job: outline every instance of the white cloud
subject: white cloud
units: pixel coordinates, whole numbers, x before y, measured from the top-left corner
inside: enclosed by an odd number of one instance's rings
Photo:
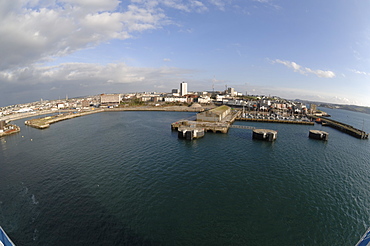
[[[61,81],[74,81],[79,83],[84,82],[105,83],[103,82],[116,83],[129,83],[144,82],[157,81],[169,79],[180,79],[192,71],[183,69],[165,67],[159,68],[143,68],[127,66],[125,63],[113,63],[105,65],[85,63],[64,63],[56,66],[50,66],[40,67],[36,66],[21,68],[15,70],[11,72],[0,72],[0,82],[6,83],[25,84],[50,84],[57,83]]]
[[[38,0],[27,1],[23,0],[0,1],[0,71],[29,65],[33,63],[46,61],[71,54],[76,51],[97,45],[112,39],[128,39],[140,32],[160,28],[172,22],[166,15],[162,6],[188,12],[204,12],[208,10],[208,6],[216,6],[220,9],[224,9],[226,5],[230,4],[232,0],[209,0],[205,1],[193,0],[133,0],[129,1],[107,0],[56,0],[52,1]]]
[[[278,9],[282,9],[281,8],[280,6],[273,3],[273,0],[254,0],[252,1],[257,2],[262,4],[266,4],[272,7],[273,7],[278,10]]]
[[[167,58],[164,58],[163,61],[166,62],[171,62],[171,59]]]
[[[350,69],[351,72],[362,75],[366,75],[366,76],[370,75],[370,74],[366,72],[360,71],[354,69]]]
[[[118,10],[119,1],[115,0],[100,1],[96,0],[74,0],[42,1],[36,0],[31,3],[20,0],[13,0],[0,2],[0,52],[1,56],[0,65],[0,70],[4,70],[22,66],[26,66],[38,61],[44,61],[56,57],[66,55],[78,50],[104,42],[111,39],[125,39],[129,38],[136,33],[161,27],[166,21],[166,17],[160,10],[148,9],[133,5],[126,6],[124,10]]]
[[[326,71],[322,70],[313,70],[309,68],[305,67],[303,67],[294,62],[289,61],[285,61],[277,59],[271,62],[276,63],[282,64],[289,68],[291,68],[296,72],[298,72],[304,75],[311,74],[313,74],[319,77],[324,78],[333,78],[336,76],[334,72],[329,70]]]

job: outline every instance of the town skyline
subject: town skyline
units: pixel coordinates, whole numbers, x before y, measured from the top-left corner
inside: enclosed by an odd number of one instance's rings
[[[274,95],[284,98],[353,105],[370,106],[369,91],[370,66],[369,17],[370,3],[359,1],[337,3],[333,0],[323,2],[316,0],[305,3],[285,2],[274,0],[170,0],[166,1],[146,0],[120,1],[116,0],[96,1],[70,0],[44,1],[39,0],[29,1],[14,0],[0,2],[0,52],[2,56],[0,63],[0,107],[36,101],[42,98],[51,100],[66,97],[75,97],[105,93],[128,93],[148,91],[169,92],[183,81],[188,83],[191,91],[222,91],[229,86],[243,93],[258,95]]]

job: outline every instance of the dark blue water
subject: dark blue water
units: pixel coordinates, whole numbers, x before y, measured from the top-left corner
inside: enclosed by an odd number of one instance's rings
[[[22,129],[21,133],[0,139],[0,224],[17,245],[354,245],[370,224],[370,145],[368,140],[360,140],[333,129],[318,125],[310,126],[241,122],[235,124],[278,130],[278,139],[273,143],[254,141],[250,130],[230,129],[228,134],[207,133],[204,138],[191,142],[177,139],[177,133],[170,130],[170,123],[191,116],[195,113],[175,112],[113,112],[96,114],[59,122],[44,130],[34,129],[23,125],[24,119],[16,122]],[[347,111],[324,109],[337,120],[347,119],[349,123],[362,125],[369,131],[370,115],[355,113]],[[325,142],[308,139],[309,129],[321,129],[329,132],[329,141]]]

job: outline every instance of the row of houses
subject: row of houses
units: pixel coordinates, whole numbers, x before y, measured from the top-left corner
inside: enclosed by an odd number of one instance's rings
[[[296,102],[282,99],[271,99],[263,98],[259,100],[249,100],[232,97],[228,97],[224,95],[217,95],[215,99],[212,99],[208,93],[188,94],[184,96],[175,96],[171,94],[137,94],[127,94],[123,95],[119,94],[101,94],[101,105],[106,106],[110,106],[114,105],[118,106],[122,100],[130,101],[134,98],[140,100],[141,102],[166,103],[187,103],[189,104],[194,103],[207,104],[214,103],[220,105],[226,105],[232,107],[243,107],[247,110],[252,111],[265,111],[276,110],[287,111],[297,113],[305,113],[307,110],[307,106],[300,102]]]

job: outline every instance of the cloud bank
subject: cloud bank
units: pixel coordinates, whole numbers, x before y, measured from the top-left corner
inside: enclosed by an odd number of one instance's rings
[[[12,1],[0,1],[0,53],[3,57],[0,61],[0,70],[6,70],[26,66],[35,62],[46,61],[55,57],[59,57],[67,55],[79,50],[94,46],[111,39],[126,39],[132,37],[135,33],[158,28],[167,20],[165,16],[159,9],[147,9],[131,4],[125,6],[123,11],[120,11],[120,2],[116,0],[107,0],[103,1],[89,0],[32,1],[12,0]]]
[[[326,71],[322,70],[313,70],[309,68],[305,67],[303,67],[294,62],[275,59],[277,60],[272,61],[273,63],[277,63],[285,65],[285,66],[294,70],[294,72],[296,72],[300,73],[304,75],[313,74],[317,76],[317,77],[326,78],[333,78],[336,76],[334,72],[329,70]]]

